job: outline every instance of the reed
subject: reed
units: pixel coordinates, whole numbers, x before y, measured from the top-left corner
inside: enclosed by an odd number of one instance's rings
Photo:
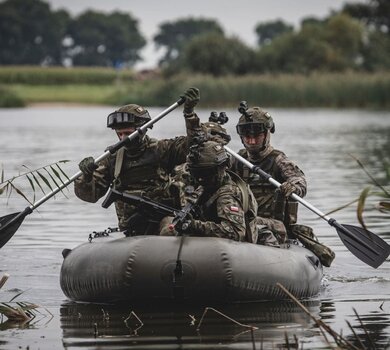
[[[190,86],[197,86],[201,91],[201,107],[236,107],[240,101],[245,100],[251,105],[257,105],[267,108],[271,107],[290,108],[320,107],[327,108],[349,108],[390,109],[390,72],[366,73],[361,72],[331,73],[314,73],[309,75],[287,74],[273,74],[217,77],[206,75],[180,74],[169,77],[165,77],[157,72],[148,76],[136,74],[129,70],[118,71],[108,68],[72,68],[0,67],[0,83],[6,83],[8,92],[20,97],[26,103],[57,102],[113,105],[117,106],[135,102],[147,106],[164,106],[170,101],[176,100],[178,96]],[[7,104],[0,100],[0,106],[7,106]]]
[[[7,84],[47,85],[83,84],[103,85],[108,84],[114,84],[119,80],[128,82],[134,79],[134,72],[130,70],[116,70],[111,68],[97,67],[76,67],[72,68],[56,67],[24,66],[4,66],[0,68],[0,83]]]

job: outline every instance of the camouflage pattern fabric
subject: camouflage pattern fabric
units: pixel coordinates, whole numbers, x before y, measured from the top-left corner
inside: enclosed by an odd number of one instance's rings
[[[114,175],[118,152],[107,159],[103,160],[93,174],[92,180],[86,181],[83,175],[75,180],[75,194],[81,199],[85,201],[94,203],[103,196],[111,185],[118,190],[137,195],[144,195],[154,200],[170,204],[170,195],[168,190],[169,184],[169,174],[177,164],[184,163],[188,152],[188,141],[186,137],[178,137],[174,139],[160,140],[151,139],[145,136],[145,146],[141,151],[136,154],[124,149],[123,164],[119,175],[116,179]],[[128,229],[129,219],[136,211],[136,207],[121,202],[117,202],[116,207],[119,224],[119,228],[122,230]]]
[[[244,219],[245,241],[252,243],[256,243],[257,239],[257,219],[256,221],[257,203],[253,195],[249,188],[248,199],[248,208],[244,208],[243,204],[244,200],[242,190],[234,180],[228,174],[223,181],[229,180],[230,185],[224,184],[214,195],[209,197],[217,201],[218,197],[220,201],[218,204],[214,203],[211,210],[215,212],[211,217],[219,222],[220,218],[218,215],[226,216],[232,216],[233,226],[237,225],[237,216],[241,216],[241,209],[244,213]],[[173,176],[170,182],[170,186],[169,190],[174,201],[176,207],[184,207],[187,202],[187,198],[190,193],[189,189],[194,187],[193,182],[186,163],[175,167]],[[242,240],[241,228],[236,232],[239,232],[240,239],[234,239],[237,235],[230,237],[232,233],[232,227],[223,223],[224,234],[217,233],[216,236],[221,237],[224,235],[231,239]],[[204,225],[203,231],[207,232],[206,236],[212,236],[211,231],[216,228],[210,223]],[[201,209],[203,217],[208,217],[204,213],[208,212],[205,204]],[[233,211],[226,209],[232,206],[240,208],[238,212]],[[229,201],[230,196],[232,202],[230,206]],[[224,212],[221,208],[226,208]],[[217,216],[218,210],[221,211]]]
[[[245,149],[239,151],[239,154],[243,157],[251,161],[254,165],[258,166],[267,173],[271,175],[275,179],[281,183],[287,181],[292,183],[297,188],[296,192],[298,196],[305,197],[307,188],[306,181],[304,174],[283,152],[274,149],[269,145],[263,158],[255,159],[251,159]],[[232,166],[232,170],[238,174],[248,183],[258,202],[258,216],[266,218],[272,218],[278,214],[273,212],[273,203],[275,187],[261,177],[257,174],[253,173],[238,160],[234,160]],[[284,217],[284,213],[279,213],[278,217]]]
[[[245,214],[242,205],[242,194],[239,188],[227,174],[223,182],[222,186],[217,189],[215,193],[204,196],[199,206],[199,215],[200,219],[194,219],[191,226],[191,231],[196,235],[212,237],[217,237],[230,239],[238,241],[246,241],[246,231]]]
[[[304,246],[315,254],[320,260],[322,264],[327,267],[330,267],[332,262],[335,257],[335,253],[328,247],[320,243],[314,233],[311,227],[295,224],[297,225],[291,225],[290,230],[291,228],[291,234],[301,242]]]

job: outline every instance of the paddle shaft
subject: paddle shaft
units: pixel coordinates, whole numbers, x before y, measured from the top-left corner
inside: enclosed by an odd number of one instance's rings
[[[370,231],[350,225],[343,225],[338,223],[335,219],[328,217],[319,210],[296,194],[292,194],[291,197],[328,222],[329,225],[335,228],[342,241],[349,250],[357,257],[364,262],[373,267],[376,268],[382,264],[390,254],[390,246],[381,238]],[[273,178],[259,167],[254,165],[250,162],[226,146],[224,146],[226,151],[235,157],[254,172],[257,173],[266,179],[273,185],[278,188],[282,185],[279,182]]]
[[[109,147],[105,152],[95,159],[95,164],[97,164],[101,161],[107,158],[118,150],[126,144],[137,137],[141,136],[145,133],[147,129],[152,127],[155,123],[164,117],[179,106],[185,102],[185,98],[180,98],[179,100],[163,111],[158,115],[154,118],[144,124],[131,134],[124,139],[120,141],[114,145]],[[49,193],[37,201],[29,207],[30,213],[63,189],[73,182],[83,174],[79,171],[62,184],[54,189]]]
[[[253,171],[259,174],[264,178],[268,180],[271,184],[278,188],[282,185],[267,173],[263,171],[260,167],[254,165],[250,162],[226,146],[224,146],[225,150]],[[297,195],[298,194],[293,193],[290,197],[297,201],[316,214],[322,218],[326,221],[331,224],[332,220],[335,220],[327,216],[322,212],[318,209],[302,198]]]

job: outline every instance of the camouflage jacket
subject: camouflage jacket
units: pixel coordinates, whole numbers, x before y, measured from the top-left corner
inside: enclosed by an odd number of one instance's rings
[[[291,203],[290,208],[287,208],[289,218],[283,219],[285,213],[277,213],[274,211],[285,210],[285,208],[281,209],[275,208],[275,187],[257,174],[253,173],[239,161],[235,160],[232,165],[232,170],[238,174],[249,184],[251,189],[254,194],[258,204],[258,216],[266,218],[276,218],[289,224],[295,223],[297,214],[297,202]],[[286,181],[292,183],[297,189],[296,194],[303,198],[306,194],[307,186],[305,176],[302,170],[290,160],[287,157],[284,153],[269,146],[264,157],[256,161],[250,160],[252,164],[258,166],[267,173],[271,175],[274,179],[281,183]],[[244,159],[248,159],[248,152],[243,148],[239,153]]]
[[[239,187],[231,178],[227,173],[222,184],[214,193],[204,193],[201,198],[198,204],[198,214],[192,222],[191,231],[194,235],[225,238],[240,241],[246,241],[247,227],[244,209],[243,208],[243,194]]]
[[[167,190],[169,186],[169,174],[175,166],[184,162],[188,152],[187,137],[178,137],[174,139],[158,140],[152,139],[146,136],[145,146],[141,151],[136,154],[130,153],[126,148],[122,148],[113,155],[102,161],[94,172],[92,180],[87,183],[83,175],[75,180],[75,193],[80,199],[94,203],[105,194],[111,185],[116,189],[135,195],[143,195],[160,202],[164,202],[170,204],[169,192]],[[122,231],[127,228],[128,220],[131,215],[136,211],[135,207],[119,201],[115,203],[119,223],[119,227]]]

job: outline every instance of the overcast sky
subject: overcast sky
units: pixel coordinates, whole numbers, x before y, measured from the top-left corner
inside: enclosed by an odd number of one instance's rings
[[[148,40],[148,44],[142,52],[143,62],[138,64],[136,68],[151,68],[155,66],[162,53],[155,50],[152,38],[157,33],[160,24],[167,21],[174,21],[179,18],[190,17],[216,19],[228,36],[235,35],[249,45],[254,47],[256,43],[255,27],[257,23],[278,19],[282,19],[286,22],[298,27],[302,19],[309,16],[323,18],[333,10],[340,10],[343,4],[350,2],[363,2],[363,0],[233,0],[44,0],[50,4],[53,10],[65,9],[74,16],[90,9],[107,13],[117,10],[131,13],[133,17],[139,20],[139,29],[144,37]]]

